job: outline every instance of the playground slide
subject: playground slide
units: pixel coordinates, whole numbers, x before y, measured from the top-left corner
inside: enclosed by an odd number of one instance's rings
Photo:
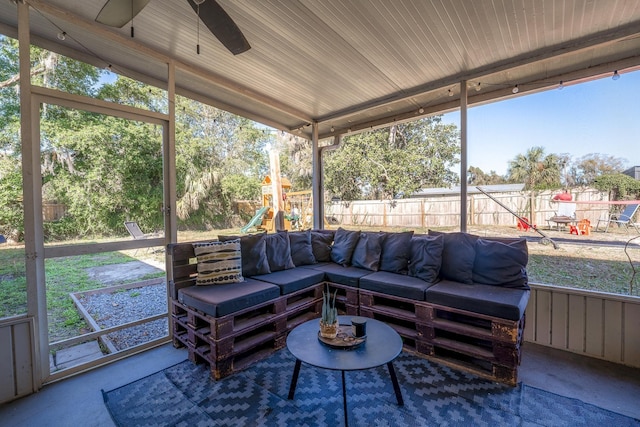
[[[266,206],[259,209],[249,222],[248,224],[241,228],[241,232],[243,233],[247,233],[252,227],[255,227],[262,223],[262,217],[268,212],[269,208],[270,207]]]

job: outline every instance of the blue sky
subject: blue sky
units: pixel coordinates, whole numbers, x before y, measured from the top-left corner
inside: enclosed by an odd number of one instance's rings
[[[501,175],[506,174],[509,160],[533,146],[543,146],[547,154],[553,153],[558,154],[569,153],[574,160],[591,153],[611,155],[625,160],[625,169],[640,164],[640,71],[623,74],[615,81],[608,77],[590,82],[566,86],[562,90],[556,89],[481,106],[468,108],[468,165],[479,167],[485,172],[493,170]],[[444,115],[443,122],[459,125],[460,115],[458,111]]]

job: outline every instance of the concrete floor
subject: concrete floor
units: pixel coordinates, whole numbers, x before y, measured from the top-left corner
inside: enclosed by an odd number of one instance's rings
[[[158,371],[186,359],[186,349],[177,350],[168,344],[77,376],[45,386],[40,392],[7,404],[0,405],[0,426],[68,426],[72,427],[107,426],[114,425],[103,403],[101,390],[110,390]],[[640,419],[640,369],[634,369],[532,344],[525,343],[519,379],[525,384],[593,404],[606,409]]]

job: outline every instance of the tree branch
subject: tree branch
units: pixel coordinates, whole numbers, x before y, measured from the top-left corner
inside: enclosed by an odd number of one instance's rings
[[[0,82],[0,89],[11,86],[20,81],[20,74],[17,74],[7,80]],[[44,73],[47,69],[47,67],[43,65],[40,65],[42,66],[33,69],[30,74],[31,77]]]

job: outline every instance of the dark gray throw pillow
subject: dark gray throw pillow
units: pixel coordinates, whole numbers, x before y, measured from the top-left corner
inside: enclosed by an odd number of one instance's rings
[[[331,255],[332,245],[334,238],[335,230],[311,230],[311,239],[313,255],[317,262],[331,262]]]
[[[361,232],[353,253],[351,262],[352,266],[373,271],[379,271],[380,258],[382,251],[381,243],[385,235],[379,233]]]
[[[360,231],[356,231],[346,230],[340,227],[336,232],[334,236],[334,242],[331,251],[330,257],[332,262],[345,266],[347,266],[351,263],[352,255],[360,235]]]
[[[291,258],[295,266],[315,264],[316,262],[312,249],[311,234],[310,229],[305,231],[300,231],[288,233],[290,245]]]
[[[528,249],[526,240],[522,239],[509,243],[487,240],[479,238],[475,243],[475,259],[473,269],[473,279],[474,283],[529,290],[526,268],[528,261]]]
[[[266,235],[266,253],[270,271],[272,272],[295,268],[291,255],[290,247],[290,243],[287,231],[278,231],[278,232]]]
[[[440,272],[442,278],[466,284],[473,284],[473,269],[475,258],[475,242],[478,238],[465,233],[459,232],[445,233],[429,230],[428,235],[433,236],[442,235],[444,245],[442,255],[442,262]]]
[[[218,236],[218,241],[228,241],[240,238],[242,265],[242,273],[244,277],[249,277],[263,274],[267,274],[271,272],[266,254],[266,233],[259,233],[250,235],[236,236]]]
[[[402,274],[407,274],[408,270],[408,263],[410,255],[410,243],[413,235],[413,231],[407,231],[409,232],[384,233],[384,238],[382,244],[382,251],[380,263],[380,270],[390,272]]]
[[[411,252],[408,270],[408,275],[419,278],[429,283],[436,283],[439,277],[442,260],[442,254],[444,246],[444,240],[443,236],[414,235],[411,240]]]

